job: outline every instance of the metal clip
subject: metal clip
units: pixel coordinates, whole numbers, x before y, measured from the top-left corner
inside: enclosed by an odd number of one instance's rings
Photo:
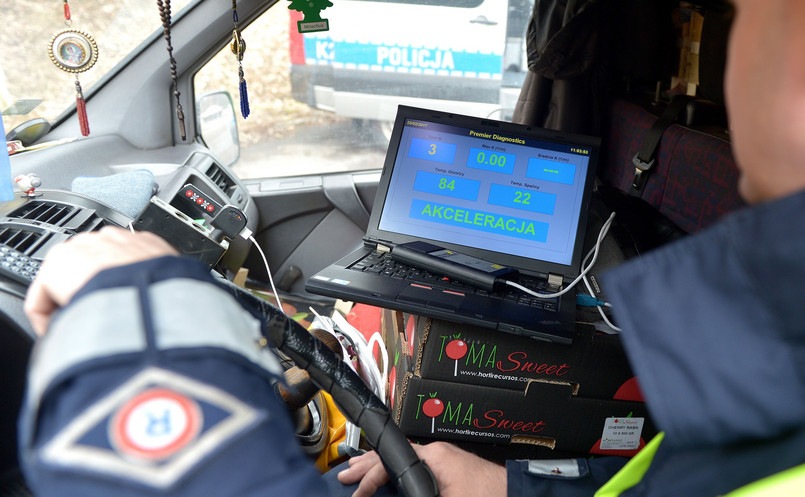
[[[635,167],[635,171],[632,186],[636,189],[641,189],[644,185],[647,179],[647,175],[642,174],[649,171],[654,165],[656,161],[653,157],[648,163],[639,158],[639,152],[633,157],[632,162]]]

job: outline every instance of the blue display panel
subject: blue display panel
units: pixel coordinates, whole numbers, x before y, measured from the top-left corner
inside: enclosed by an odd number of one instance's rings
[[[498,134],[490,131],[457,127],[409,119],[403,128],[378,226],[380,230],[402,233],[411,237],[498,252],[565,265],[571,264],[590,157],[586,148]]]
[[[449,143],[444,143],[436,141],[414,138],[411,142],[408,156],[415,158],[449,164],[453,164],[456,151],[456,145]]]
[[[575,177],[575,164],[562,163],[557,161],[538,158],[530,158],[528,162],[528,167],[526,175],[529,178],[545,181],[555,182],[570,185],[572,185]]]
[[[490,204],[518,209],[531,211],[537,213],[553,215],[556,202],[556,195],[537,191],[532,191],[521,188],[507,186],[496,184],[491,184],[490,188],[488,200]]]
[[[417,199],[413,199],[409,215],[412,218],[468,229],[510,237],[514,237],[537,242],[543,242],[547,239],[548,224],[527,219],[471,209],[458,207],[451,205]]]
[[[421,192],[473,201],[477,200],[481,183],[478,181],[459,178],[432,173],[425,171],[418,171],[416,177],[414,190]]]
[[[469,157],[467,163],[467,167],[486,170],[510,175],[513,174],[516,157],[515,155],[497,151],[493,151],[476,148],[470,148]]]

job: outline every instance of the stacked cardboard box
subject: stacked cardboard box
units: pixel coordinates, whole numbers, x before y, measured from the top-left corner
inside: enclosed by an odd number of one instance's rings
[[[554,344],[485,329],[391,311],[383,311],[383,331],[389,353],[389,406],[403,432],[414,440],[449,440],[492,459],[581,456],[590,454],[633,455],[656,433],[617,335],[597,334],[591,325],[578,324],[573,345]]]

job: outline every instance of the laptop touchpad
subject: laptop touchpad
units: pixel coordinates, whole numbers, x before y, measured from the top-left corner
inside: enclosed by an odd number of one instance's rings
[[[465,295],[459,292],[434,290],[431,297],[426,304],[426,307],[430,308],[434,308],[452,311],[456,311],[460,305]]]
[[[432,294],[441,293],[437,290],[434,290],[427,286],[414,284],[410,284],[399,293],[396,298],[397,301],[401,302],[417,304],[426,304],[431,297]]]

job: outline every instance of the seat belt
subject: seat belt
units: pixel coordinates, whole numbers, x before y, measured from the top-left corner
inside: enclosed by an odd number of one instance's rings
[[[648,179],[649,173],[654,166],[656,161],[656,155],[660,140],[666,129],[672,124],[677,121],[678,117],[682,111],[693,98],[687,95],[677,95],[671,100],[662,113],[645,135],[642,146],[632,159],[635,170],[632,185],[632,194],[639,194],[644,187]]]

